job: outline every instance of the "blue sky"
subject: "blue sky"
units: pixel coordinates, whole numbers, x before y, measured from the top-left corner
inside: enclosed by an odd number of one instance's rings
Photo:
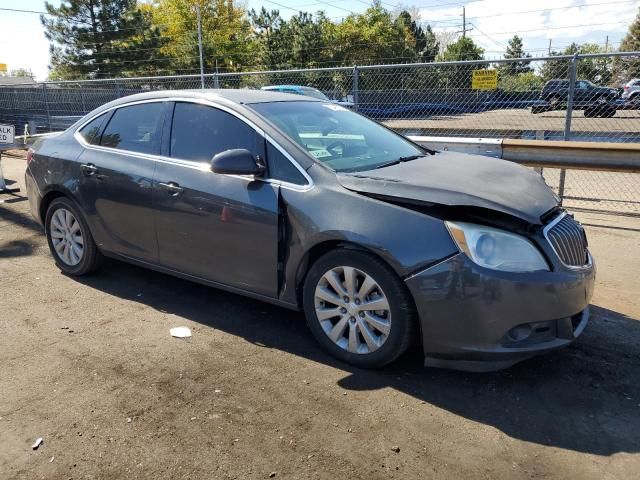
[[[410,7],[420,15],[422,21],[430,23],[436,31],[454,32],[461,29],[462,6],[466,6],[467,19],[473,29],[469,35],[486,50],[487,58],[501,58],[508,40],[517,32],[524,40],[525,49],[535,56],[545,55],[551,38],[553,48],[560,50],[574,41],[579,43],[590,42],[604,45],[608,35],[610,46],[616,49],[640,6],[640,0],[544,0],[528,1],[506,0],[468,0],[464,2],[456,0],[384,0],[383,5],[391,10],[400,6]],[[48,43],[44,36],[38,15],[34,14],[0,11],[0,63],[7,63],[10,69],[29,68],[39,80],[47,76],[48,54]],[[247,0],[247,8],[258,8],[279,9],[284,18],[292,15],[299,9],[310,11],[324,10],[330,18],[337,20],[352,12],[359,13],[365,10],[370,2],[366,0]],[[40,11],[44,9],[44,0],[0,0],[0,7]],[[59,0],[52,0],[56,5]]]

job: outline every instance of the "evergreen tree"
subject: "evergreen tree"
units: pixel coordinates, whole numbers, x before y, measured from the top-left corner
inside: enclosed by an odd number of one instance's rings
[[[434,33],[429,25],[424,29],[413,20],[411,13],[403,9],[396,19],[396,23],[405,28],[412,37],[412,52],[416,60],[422,62],[433,62],[438,54],[439,48],[439,44]]]
[[[457,41],[449,44],[439,59],[443,61],[483,60],[484,49],[476,45],[474,41],[469,37],[460,37]],[[485,65],[453,65],[441,67],[440,82],[444,83],[447,87],[458,88],[466,88],[471,89],[472,75],[472,70],[485,68]]]
[[[524,49],[522,38],[515,34],[508,42],[508,44],[504,58],[506,59],[531,58],[531,55],[525,52]],[[499,70],[501,75],[517,75],[532,71],[529,61],[523,60],[523,61],[504,63],[500,64]]]
[[[63,0],[58,8],[47,2],[45,6],[48,14],[41,16],[46,38],[50,41],[51,65],[51,77],[65,79],[111,77],[155,71],[162,60],[158,49],[162,44],[159,29],[151,27],[151,19],[149,15],[138,8],[135,0]]]

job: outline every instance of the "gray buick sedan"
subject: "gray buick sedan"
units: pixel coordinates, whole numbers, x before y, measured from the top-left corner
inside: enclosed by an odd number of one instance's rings
[[[379,367],[393,361],[415,341],[422,345],[426,365],[471,370],[501,369],[527,357],[567,345],[581,334],[588,321],[595,269],[583,227],[558,205],[558,199],[536,172],[506,161],[425,148],[364,117],[335,104],[296,95],[250,90],[156,91],[122,98],[96,109],[60,135],[39,140],[28,154],[26,178],[32,214],[44,225],[51,253],[62,272],[74,276],[95,271],[104,255],[286,307],[303,310],[312,333],[328,353],[359,367]]]

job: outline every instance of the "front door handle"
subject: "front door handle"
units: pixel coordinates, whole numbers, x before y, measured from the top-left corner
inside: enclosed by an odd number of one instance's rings
[[[183,188],[179,186],[180,185],[175,182],[169,182],[165,183],[159,182],[158,185],[164,189],[167,190],[167,193],[172,196],[177,196],[183,192]]]
[[[91,163],[87,163],[89,164],[82,164],[81,163],[80,168],[84,175],[88,176],[92,176],[96,174],[98,172],[98,168],[93,164]]]

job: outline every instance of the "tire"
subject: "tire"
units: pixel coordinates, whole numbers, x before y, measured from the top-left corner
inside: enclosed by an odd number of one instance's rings
[[[549,105],[552,110],[557,108],[560,106],[561,102],[561,98],[556,95],[552,95],[554,96],[549,97],[548,102]]]
[[[417,330],[417,318],[413,301],[407,288],[391,268],[375,256],[365,252],[343,249],[329,252],[317,260],[311,267],[305,279],[303,293],[303,304],[308,326],[322,347],[338,359],[355,366],[365,368],[379,368],[392,362],[407,350]],[[342,293],[349,294],[345,279],[350,267],[356,275],[356,287],[351,292],[361,289],[368,276],[376,285],[362,295],[355,294],[346,304],[343,296],[335,303],[319,299],[318,295],[326,297],[327,291],[332,294],[331,299],[338,298],[336,289],[329,284],[325,275],[336,274]],[[374,301],[382,309],[373,311],[366,308],[366,303]],[[328,311],[322,320],[317,316],[324,310]],[[329,336],[330,332],[334,333],[337,340],[332,340]],[[388,308],[383,310],[384,299]],[[335,316],[328,317],[331,313],[335,310]],[[373,326],[380,326],[380,330]]]
[[[66,197],[58,197],[52,201],[47,210],[45,218],[45,232],[51,253],[57,265],[64,273],[75,276],[80,276],[96,271],[103,258],[95,243],[83,215],[73,201]]]
[[[585,118],[593,118],[597,116],[598,112],[593,108],[588,108],[584,110],[584,114],[583,112]]]

